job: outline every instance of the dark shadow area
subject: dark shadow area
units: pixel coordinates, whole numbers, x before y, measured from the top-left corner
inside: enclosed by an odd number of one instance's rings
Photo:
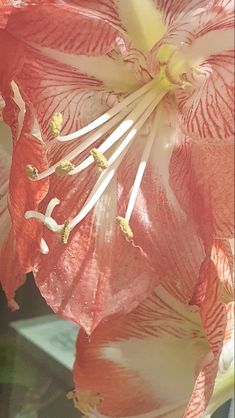
[[[20,308],[17,312],[10,312],[7,306],[6,299],[1,289],[0,292],[0,403],[0,418],[80,418],[79,411],[75,410],[71,401],[67,401],[66,393],[73,389],[72,374],[68,369],[17,333],[11,326],[11,322],[16,321],[35,318],[51,314],[52,312],[45,302],[40,293],[35,285],[32,275],[28,275],[26,283],[18,290],[16,298]]]

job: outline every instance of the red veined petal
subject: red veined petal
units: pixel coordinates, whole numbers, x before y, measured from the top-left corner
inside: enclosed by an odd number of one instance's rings
[[[24,127],[20,137],[14,146],[13,153],[9,187],[10,199],[9,207],[12,220],[13,229],[16,239],[16,250],[21,266],[26,272],[31,270],[35,255],[40,243],[42,228],[41,224],[34,220],[26,220],[23,215],[28,209],[37,210],[39,204],[47,192],[48,184],[48,180],[42,180],[37,183],[30,181],[26,175],[26,166],[30,164],[42,170],[47,168],[47,160],[45,152],[45,146],[43,142],[29,133],[32,128],[31,124],[33,123],[29,110],[25,113]]]
[[[234,291],[234,240],[233,239],[229,240],[216,240],[213,244],[211,257],[216,266],[218,273],[219,278],[222,284],[223,284],[224,298],[225,301],[233,299]]]
[[[89,334],[103,318],[117,312],[128,312],[132,309],[151,292],[155,285],[155,274],[150,269],[141,249],[127,242],[121,233],[116,218],[120,214],[119,210],[127,196],[122,191],[123,186],[119,182],[119,172],[115,177],[96,205],[96,206],[70,234],[68,245],[62,246],[60,237],[55,235],[51,232],[45,230],[43,235],[49,247],[50,251],[48,255],[42,256],[40,264],[35,270],[36,282],[48,303],[55,312],[79,323]],[[53,214],[58,223],[63,224],[66,220],[71,219],[80,211],[97,179],[97,173],[96,168],[90,168],[76,176],[59,179],[56,175],[51,176],[49,193],[43,207],[39,210],[44,213],[46,204],[51,198],[56,197],[62,201]],[[129,161],[129,175],[134,176],[135,172]],[[89,151],[80,157],[80,162]]]
[[[232,50],[219,55],[213,55],[201,66],[201,70],[205,72],[201,77],[201,81],[195,82],[191,94],[183,94],[179,100],[179,104],[182,115],[182,129],[190,136],[194,138],[221,140],[220,141],[233,139],[234,135],[234,54]]]
[[[170,168],[170,177],[171,185],[182,207],[191,219],[197,226],[200,235],[207,245],[211,246],[214,239],[233,238],[234,211],[233,175],[234,167],[233,146],[231,142],[222,143],[216,142],[210,142],[206,143],[191,141],[186,139],[184,143],[178,147],[172,157]]]
[[[59,4],[47,2],[42,2],[42,4],[29,5],[22,9],[15,9],[8,21],[7,30],[16,37],[30,44],[52,48],[77,54],[90,55],[101,55],[106,53],[114,47],[117,38],[120,36],[117,17],[112,2],[107,3],[102,7],[103,1],[97,11],[94,8],[94,1],[91,8],[81,1],[76,4],[60,2]]]
[[[175,149],[174,144],[178,141],[177,137],[178,133],[174,121],[171,121],[171,117],[174,113],[173,108],[168,113],[166,108],[166,113],[162,113],[161,124],[156,134],[156,138],[141,185],[135,207],[131,224],[134,235],[134,240],[135,244],[140,246],[148,257],[149,262],[156,273],[156,280],[163,282],[168,286],[174,296],[188,304],[191,299],[192,295],[199,278],[201,265],[205,256],[205,250],[201,239],[197,231],[180,204],[169,183],[169,170],[172,153]],[[123,181],[128,191],[128,171],[123,167],[122,173]],[[165,117],[167,116],[170,126],[167,126]]]
[[[0,122],[0,133],[1,137],[0,154],[0,174],[1,172],[0,181],[0,227],[1,231],[0,240],[0,282],[10,304],[16,307],[13,299],[15,294],[15,290],[24,282],[24,272],[20,267],[15,250],[15,244],[14,235],[11,226],[11,220],[8,208],[8,186],[10,169],[11,159],[11,152],[10,133],[6,126],[3,122]]]
[[[5,31],[0,29],[0,93],[5,101],[5,106],[2,112],[4,121],[11,127],[13,140],[16,140],[19,134],[18,117],[20,109],[14,99],[14,92],[12,88],[11,83],[15,76],[18,71],[20,71],[24,61],[24,51],[22,43],[12,36]]]
[[[203,413],[212,394],[216,376],[217,375],[219,358],[223,344],[230,338],[233,327],[233,322],[231,313],[232,305],[230,303],[227,307],[222,303],[221,298],[218,279],[216,269],[212,262],[208,271],[206,295],[201,307],[201,316],[203,325],[206,331],[207,335],[213,354],[213,356],[208,356],[208,360],[200,372],[197,379],[194,390],[185,414],[184,418],[193,418]]]
[[[197,313],[189,313],[184,305],[178,302],[159,286],[152,295],[130,314],[116,318],[100,325],[89,339],[82,330],[78,335],[76,361],[74,367],[74,375],[75,385],[79,395],[79,391],[88,389],[99,394],[103,401],[98,409],[101,413],[109,417],[141,416],[152,417],[181,417],[194,385],[196,364],[202,354],[207,352],[207,346],[200,330]]]
[[[26,99],[28,98],[36,110],[38,119],[44,139],[51,138],[51,130],[50,126],[53,115],[57,112],[61,112],[63,116],[63,121],[61,134],[64,135],[75,131],[98,116],[115,102],[116,96],[104,90],[103,85],[100,81],[81,73],[78,69],[58,62],[39,53],[28,50],[24,66],[21,73],[17,76],[17,81]]]
[[[13,310],[17,309],[17,305],[14,299],[15,293],[18,288],[25,282],[25,270],[21,266],[17,254],[16,249],[14,232],[13,232],[12,227],[0,251],[0,282],[8,301],[9,308]]]

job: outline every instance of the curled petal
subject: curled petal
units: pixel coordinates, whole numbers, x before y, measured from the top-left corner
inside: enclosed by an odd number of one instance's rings
[[[47,180],[43,180],[36,184],[30,181],[26,176],[25,169],[29,162],[43,170],[47,167],[47,160],[45,152],[45,147],[42,141],[32,135],[28,134],[28,130],[32,123],[30,112],[26,112],[24,129],[13,150],[12,162],[9,187],[10,199],[9,204],[13,228],[16,239],[16,249],[21,266],[27,271],[31,271],[36,249],[39,248],[42,228],[35,220],[26,221],[23,214],[29,209],[37,209],[39,203],[44,197],[47,191]]]
[[[96,329],[89,340],[83,332],[78,335],[77,348],[77,356],[74,368],[74,374],[75,384],[78,391],[88,389],[95,393],[99,392],[102,401],[98,409],[102,416],[113,417],[177,417],[182,416],[184,409],[194,384],[196,365],[201,355],[207,352],[206,340],[200,332],[200,325],[198,321],[198,314],[189,312],[185,306],[174,299],[162,288],[158,287],[152,295],[130,314],[113,319],[102,324]],[[173,361],[177,355],[177,362]]]

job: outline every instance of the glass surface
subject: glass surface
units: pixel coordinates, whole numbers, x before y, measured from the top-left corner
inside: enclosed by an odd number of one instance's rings
[[[19,311],[12,313],[8,310],[4,295],[0,290],[0,315],[1,319],[0,334],[0,418],[77,418],[82,417],[78,410],[74,409],[72,402],[66,399],[66,393],[73,388],[72,375],[71,370],[74,357],[75,342],[77,331],[77,327],[65,320],[55,324],[58,319],[54,316],[35,286],[33,278],[29,275],[25,284],[17,293],[17,301],[21,307]],[[228,418],[229,402],[214,414],[214,418]]]

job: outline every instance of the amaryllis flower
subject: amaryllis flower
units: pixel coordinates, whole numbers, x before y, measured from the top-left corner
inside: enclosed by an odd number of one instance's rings
[[[159,417],[174,418],[209,418],[218,407],[233,396],[234,353],[233,348],[233,312],[234,306],[232,302],[223,307],[218,301],[218,293],[210,289],[206,292],[207,300],[203,307],[203,313],[201,317],[196,312],[190,312],[187,306],[175,299],[160,285],[154,293],[131,313],[123,317],[118,317],[98,326],[89,339],[82,330],[77,339],[77,357],[74,367],[75,391],[68,394],[68,398],[73,398],[75,406],[88,418],[124,417],[155,418]],[[215,340],[223,329],[223,348],[219,358],[209,347],[204,331],[205,324],[209,326]],[[227,328],[221,328],[226,312]],[[213,393],[212,392],[215,376],[216,381]]]
[[[17,208],[20,201],[25,209],[25,218],[45,226],[43,234],[29,240],[35,246],[41,238],[34,274],[41,292],[54,311],[79,323],[90,333],[104,317],[119,312],[130,312],[162,281],[170,292],[184,303],[199,305],[203,302],[214,246],[223,254],[230,250],[229,240],[232,236],[232,196],[233,78],[233,6],[231,1],[213,0],[178,1],[174,0],[107,0],[99,1],[73,0],[67,1],[27,1],[24,7],[15,8],[7,7],[0,37],[5,55],[7,80],[2,84],[3,96],[8,106],[11,96],[8,90],[9,82],[12,78],[18,87],[22,101],[33,113],[39,125],[42,140],[46,143],[49,168],[42,170],[29,155],[24,167],[16,165],[15,177],[24,180],[12,197],[12,217],[16,235],[20,236]],[[39,207],[25,205],[21,192],[27,194],[31,187],[49,178],[49,192]]]

